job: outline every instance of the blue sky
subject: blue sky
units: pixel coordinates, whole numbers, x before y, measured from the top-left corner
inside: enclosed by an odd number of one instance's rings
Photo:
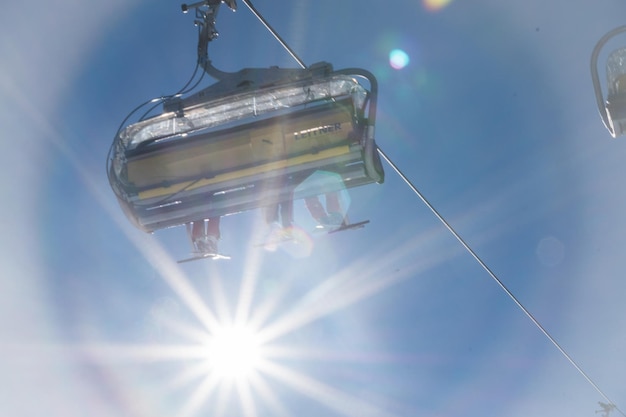
[[[0,279],[0,414],[20,416],[161,416],[232,415],[506,417],[535,415],[592,416],[603,398],[553,346],[389,167],[385,183],[350,190],[350,219],[372,221],[365,229],[314,239],[310,257],[294,258],[286,251],[266,252],[254,246],[261,236],[260,215],[254,212],[223,218],[221,247],[233,260],[176,265],[190,250],[182,227],[146,235],[134,229],[121,212],[105,177],[105,157],[118,125],[132,108],[149,98],[177,91],[189,79],[195,63],[196,35],[191,16],[180,13],[179,2],[111,1],[86,7],[70,0],[37,1],[5,5],[1,16],[0,113],[6,147],[1,156],[4,222],[0,243],[4,254]],[[626,5],[617,0],[601,0],[575,5],[566,1],[451,1],[437,8],[417,0],[381,4],[352,1],[256,2],[255,6],[307,64],[328,60],[337,68],[360,67],[372,71],[380,82],[376,141],[505,284],[618,407],[626,411],[624,281],[626,148],[622,139],[612,140],[597,114],[588,63],[594,44],[609,30],[622,24]],[[198,347],[197,336],[241,317],[258,324],[266,339],[264,365],[250,381],[237,387],[224,380],[212,380],[199,360],[180,354]],[[233,72],[243,67],[296,66],[240,0],[236,14],[223,7],[216,23],[221,37],[211,45],[210,56],[218,68]],[[410,60],[404,68],[394,69],[389,59],[393,50],[403,50]],[[607,50],[626,44],[626,35],[607,46]]]

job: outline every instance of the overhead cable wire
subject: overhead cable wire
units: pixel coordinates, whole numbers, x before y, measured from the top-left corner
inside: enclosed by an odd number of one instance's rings
[[[569,362],[603,398],[619,412],[622,416],[626,416],[601,389],[579,365],[574,360],[547,330],[541,324],[532,314],[515,296],[497,276],[476,253],[455,230],[404,174],[378,146],[378,153],[422,201],[468,252],[501,288],[526,315],[533,323],[548,339]]]
[[[404,174],[378,146],[377,148],[378,153],[422,201],[459,242],[465,249],[480,265],[543,334],[584,378],[598,393],[624,417],[626,416],[590,377],[576,362],[532,314],[517,298],[466,242]],[[251,11],[274,36],[303,69],[307,68],[303,62],[261,15],[254,7],[249,0],[242,0]]]
[[[293,58],[299,65],[303,69],[307,68],[304,63],[287,44],[255,8],[251,3],[250,0],[242,0],[250,10],[257,18],[268,30]]]

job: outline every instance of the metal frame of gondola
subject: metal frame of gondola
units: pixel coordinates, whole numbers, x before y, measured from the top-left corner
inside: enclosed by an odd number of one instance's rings
[[[338,187],[354,187],[384,180],[384,172],[374,139],[378,85],[373,74],[363,69],[353,68],[334,71],[331,64],[323,62],[307,67],[247,0],[246,4],[296,60],[301,68],[291,69],[277,68],[248,68],[235,72],[224,72],[214,67],[208,56],[208,44],[218,36],[214,21],[223,1],[206,0],[193,4],[181,6],[184,12],[194,9],[196,16],[195,24],[199,27],[198,50],[198,66],[219,81],[188,97],[178,94],[162,98],[163,114],[121,128],[117,133],[108,161],[108,171],[110,182],[127,217],[139,228],[148,232],[193,221],[199,217],[222,216],[273,204],[289,198],[302,198],[322,192],[338,191]],[[311,89],[324,83],[353,83],[353,88],[362,88],[365,93],[362,106],[357,112],[368,110],[358,118],[360,136],[358,142],[342,153],[326,155],[315,150],[310,158],[292,158],[273,171],[261,172],[264,168],[278,165],[266,164],[248,178],[244,169],[238,178],[225,179],[200,177],[181,180],[179,186],[153,186],[157,191],[142,189],[123,177],[130,157],[154,149],[153,145],[177,138],[179,144],[183,144],[192,135],[210,126],[200,124],[177,128],[176,124],[196,112],[211,112],[211,106],[222,105],[220,117],[228,118],[230,114],[236,114],[225,125],[245,118],[245,111],[257,118],[259,106],[236,112],[232,110],[236,103],[256,100],[264,94],[275,95],[294,87]],[[320,169],[340,172],[344,184],[322,186],[315,184],[309,188],[300,186],[309,175]],[[330,94],[311,99],[311,103],[304,100],[292,107],[304,107],[314,102],[333,102],[338,98]],[[139,140],[141,128],[165,125],[167,134],[149,133]],[[287,105],[287,111],[267,110],[265,116],[283,117],[292,110]],[[369,91],[355,80],[359,77],[369,82]],[[233,10],[237,9],[235,0],[224,1]]]

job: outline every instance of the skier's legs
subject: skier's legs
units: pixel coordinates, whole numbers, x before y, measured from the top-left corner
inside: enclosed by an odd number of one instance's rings
[[[313,218],[318,222],[327,216],[326,211],[322,205],[318,196],[313,196],[305,198],[305,203],[309,212]]]
[[[208,219],[208,223],[206,233],[207,236],[212,236],[216,238],[216,239],[220,239],[221,236],[220,231],[220,218],[219,216],[217,217],[212,217]]]

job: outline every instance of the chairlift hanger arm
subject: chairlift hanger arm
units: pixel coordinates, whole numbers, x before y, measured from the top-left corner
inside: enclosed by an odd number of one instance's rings
[[[181,4],[182,13],[186,13],[191,9],[195,9],[196,20],[194,21],[195,25],[199,27],[198,54],[198,62],[207,73],[220,81],[233,73],[221,71],[214,67],[208,57],[208,44],[213,40],[219,36],[215,24],[220,5],[224,3],[233,11],[237,10],[236,0],[205,0],[190,4]],[[308,69],[303,62],[255,8],[249,0],[243,0],[246,5],[250,10],[294,59],[302,69]]]
[[[204,0],[195,3],[189,4],[182,4],[181,7],[183,13],[187,13],[191,9],[197,9],[204,6],[213,6],[218,7],[222,2],[226,3],[228,7],[235,11],[237,10],[236,0]]]
[[[181,4],[182,13],[187,13],[190,9],[194,9],[196,19],[194,23],[199,29],[199,34],[197,51],[198,57],[198,64],[203,68],[206,73],[219,80],[224,78],[230,74],[230,73],[219,70],[213,66],[208,57],[208,46],[209,42],[220,36],[215,25],[218,12],[222,3],[226,3],[229,8],[233,11],[237,10],[236,0],[205,0],[191,4]]]

